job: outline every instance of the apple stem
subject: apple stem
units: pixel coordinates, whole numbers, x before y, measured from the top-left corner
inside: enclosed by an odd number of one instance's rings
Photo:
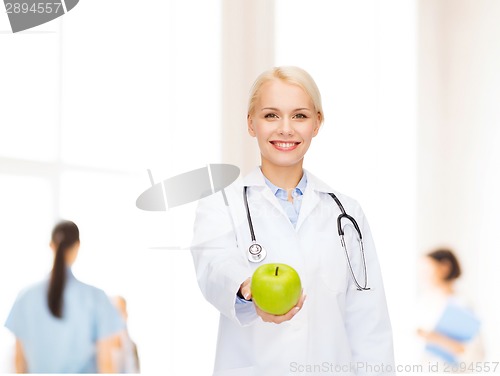
[[[279,266],[277,266],[275,272],[275,276],[278,276],[278,272]]]

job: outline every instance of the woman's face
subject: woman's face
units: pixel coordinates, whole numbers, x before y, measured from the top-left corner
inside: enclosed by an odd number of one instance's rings
[[[438,285],[444,282],[447,275],[449,274],[450,268],[449,264],[445,262],[439,262],[430,257],[425,257],[423,261],[422,270],[421,269],[423,279],[432,285]]]
[[[314,106],[310,98],[303,89],[296,85],[289,84],[277,79],[266,82],[262,85],[255,103],[254,113],[248,115],[248,130],[250,135],[257,138],[261,154],[262,164],[269,164],[281,167],[293,166],[301,162],[310,145],[312,138],[317,135],[320,125],[320,115],[314,110]]]

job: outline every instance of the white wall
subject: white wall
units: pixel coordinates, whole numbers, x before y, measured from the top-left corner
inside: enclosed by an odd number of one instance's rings
[[[464,273],[461,288],[474,301],[482,317],[486,348],[490,360],[496,360],[500,350],[497,320],[500,314],[499,294],[495,292],[500,280],[497,268],[500,263],[498,233],[497,227],[500,223],[500,148],[500,43],[500,2],[492,0],[420,0],[419,5],[419,111],[418,146],[418,252],[423,253],[438,245],[454,247],[463,263]]]

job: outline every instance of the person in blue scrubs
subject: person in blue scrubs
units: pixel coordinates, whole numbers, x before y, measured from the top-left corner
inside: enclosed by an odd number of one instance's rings
[[[112,361],[112,348],[118,334],[124,327],[124,322],[106,294],[100,289],[83,283],[76,279],[71,270],[72,265],[76,259],[80,244],[78,227],[72,221],[62,221],[54,227],[50,245],[54,252],[54,264],[49,278],[22,291],[18,296],[4,325],[16,336],[15,367],[17,373],[115,373],[115,367]]]

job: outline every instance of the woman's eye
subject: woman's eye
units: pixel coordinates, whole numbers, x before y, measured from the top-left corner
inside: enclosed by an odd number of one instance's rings
[[[293,118],[304,119],[308,117],[304,114],[300,113],[293,116],[295,117]]]
[[[273,113],[268,113],[270,114],[267,114],[266,113],[265,118],[277,118],[277,115]]]

